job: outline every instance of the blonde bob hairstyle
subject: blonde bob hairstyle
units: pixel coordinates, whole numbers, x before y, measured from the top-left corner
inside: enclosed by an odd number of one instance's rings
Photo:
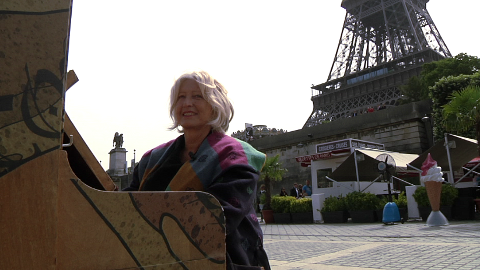
[[[183,81],[190,79],[196,81],[201,91],[203,98],[212,106],[213,112],[213,119],[208,123],[214,131],[225,133],[228,129],[230,123],[233,118],[234,112],[233,106],[227,96],[227,91],[222,84],[221,84],[205,71],[194,71],[185,73],[176,79],[171,89],[170,98],[170,116],[173,121],[173,124],[170,129],[177,129],[180,133],[184,130],[179,126],[178,121],[175,117],[174,111],[178,98],[180,87]]]

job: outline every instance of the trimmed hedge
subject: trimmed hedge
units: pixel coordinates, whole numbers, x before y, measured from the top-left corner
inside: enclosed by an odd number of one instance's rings
[[[323,206],[321,210],[322,213],[328,212],[343,211],[347,210],[345,199],[346,198],[341,195],[339,197],[331,196],[326,198],[324,202]]]
[[[292,201],[296,201],[297,200],[295,197],[289,196],[280,196],[276,195],[272,197],[271,204],[272,210],[276,213],[290,213],[290,206]]]
[[[312,202],[312,198],[303,198],[297,199],[291,196],[279,196],[277,195],[272,197],[271,206],[274,213],[298,213],[313,212]]]
[[[349,211],[364,210],[376,210],[378,207],[380,199],[374,194],[368,192],[364,192],[354,191],[355,192],[348,193],[345,197],[347,208]]]
[[[301,198],[299,199],[294,200],[296,201],[291,201],[290,208],[291,213],[300,213],[313,212],[312,201],[312,199],[310,198]]]

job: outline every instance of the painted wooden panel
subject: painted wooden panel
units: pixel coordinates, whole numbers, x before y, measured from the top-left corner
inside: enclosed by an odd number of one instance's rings
[[[100,166],[74,126],[64,112],[65,85],[70,85],[79,79],[66,75],[71,0],[2,0],[0,4],[0,186],[0,269],[221,269],[225,269],[225,222],[222,208],[217,200],[209,194],[201,192],[119,192],[98,190],[114,190],[113,183]],[[74,142],[67,157],[67,151],[61,150],[63,137],[74,136]],[[91,179],[83,173],[81,181],[72,170],[73,166],[79,171],[90,170],[95,179]]]
[[[225,222],[222,208],[217,200],[210,194],[201,192],[115,192],[94,190],[81,182],[70,169],[65,151],[55,150],[31,161],[0,178],[0,185],[5,186],[0,191],[0,200],[2,219],[0,230],[1,247],[0,260],[0,269],[225,269]]]
[[[63,123],[64,101],[64,85],[66,74],[66,57],[68,49],[68,44],[71,0],[30,1],[24,0],[7,0],[0,2],[0,170],[0,177],[24,163],[50,151],[60,148]]]

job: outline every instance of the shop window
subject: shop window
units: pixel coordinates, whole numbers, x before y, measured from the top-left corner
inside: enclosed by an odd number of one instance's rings
[[[321,169],[317,170],[317,187],[320,188],[324,188],[333,187],[333,182],[327,179],[326,177],[331,175],[332,173],[332,168],[324,168],[326,169]]]

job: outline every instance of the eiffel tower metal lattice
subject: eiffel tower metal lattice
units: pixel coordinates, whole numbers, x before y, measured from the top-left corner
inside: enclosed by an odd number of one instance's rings
[[[371,107],[383,104],[388,107],[396,105],[397,101],[401,96],[399,87],[407,83],[409,78],[420,74],[422,64],[446,58],[451,56],[449,51],[426,8],[426,4],[430,0],[343,0],[341,6],[347,11],[342,31],[333,63],[326,83],[312,86],[312,100],[314,107],[312,113],[303,127],[309,127],[342,118],[351,117],[355,113],[360,113]]]

